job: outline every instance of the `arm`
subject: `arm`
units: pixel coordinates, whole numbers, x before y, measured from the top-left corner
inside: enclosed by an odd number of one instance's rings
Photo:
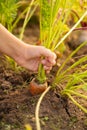
[[[50,71],[51,70],[53,65],[55,64],[56,56],[55,54],[48,49],[42,46],[36,46],[27,44],[20,40],[12,34],[4,27],[0,24],[0,51],[5,54],[9,56],[14,59],[17,63],[23,67],[24,67],[29,70],[33,71],[37,71],[38,69],[39,64],[41,63],[43,64],[46,71]],[[44,59],[42,60],[41,56],[42,57],[43,55]]]
[[[20,52],[24,52],[25,44],[20,40],[13,35],[4,27],[0,24],[0,50],[3,54],[4,53],[9,56],[15,59],[17,59],[15,58],[21,55],[24,55],[22,54],[24,53],[20,54],[22,53]]]

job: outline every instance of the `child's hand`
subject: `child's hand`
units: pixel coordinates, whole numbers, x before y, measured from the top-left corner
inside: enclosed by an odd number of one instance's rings
[[[40,63],[42,63],[46,72],[49,73],[52,68],[53,64],[54,66],[56,62],[56,57],[55,53],[52,52],[48,49],[42,46],[39,46],[29,45],[27,43],[25,51],[25,55],[23,59],[22,58],[17,61],[21,66],[26,68],[27,69],[32,71],[37,72],[38,68]]]

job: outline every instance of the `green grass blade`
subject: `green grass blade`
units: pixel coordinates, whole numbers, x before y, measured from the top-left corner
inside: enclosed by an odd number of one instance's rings
[[[79,93],[72,90],[67,90],[65,89],[62,93],[64,92],[65,93],[73,94],[77,96],[78,98],[78,96],[87,100],[87,96],[84,95]]]
[[[56,50],[60,44],[67,38],[70,34],[79,24],[87,14],[87,10],[78,21],[70,30],[58,43],[55,47]]]
[[[81,105],[75,100],[74,99],[71,95],[67,93],[66,95],[70,98],[73,103],[80,108],[83,112],[87,113],[87,109],[85,108]]]
[[[75,48],[77,49],[73,51],[68,57],[62,65],[58,71],[56,75],[57,77],[66,64],[71,58],[72,57],[84,46],[87,44],[87,41],[83,43],[77,48]]]

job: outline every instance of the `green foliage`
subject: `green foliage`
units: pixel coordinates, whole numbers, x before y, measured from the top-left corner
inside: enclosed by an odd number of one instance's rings
[[[20,39],[22,40],[25,29],[30,19],[34,13],[38,5],[38,1],[36,0],[31,0],[31,2],[29,3],[27,8],[25,9],[23,13],[25,13],[26,11],[25,18],[22,29],[21,28]]]
[[[73,8],[72,9],[76,11],[79,16],[80,17],[84,12],[85,11],[87,10],[87,1],[85,0],[80,0],[82,1],[76,0],[74,6],[73,4]]]
[[[60,39],[69,29],[69,28],[66,22],[67,22],[67,19],[74,3],[74,0],[73,1],[67,0],[68,1],[64,0],[65,1],[57,0],[53,0],[55,1],[51,0],[47,1],[41,0],[40,3],[40,11],[41,9],[40,14],[40,38],[42,45],[43,45],[48,48],[50,48],[53,52],[56,45]]]
[[[12,24],[15,19],[17,15],[18,4],[17,6],[17,4],[19,0],[1,0],[0,3],[0,21],[3,25],[8,27],[8,28],[10,32]]]
[[[41,10],[41,24],[42,30],[48,30],[50,21],[50,10],[51,8],[48,1],[41,0],[43,1],[40,2],[41,6],[40,4]]]
[[[72,20],[73,20],[72,24],[73,24],[78,21],[78,20],[87,9],[87,1],[85,0],[83,0],[79,1],[81,0],[76,0],[75,3],[72,8],[71,19]],[[80,25],[78,26],[85,26],[86,23],[87,25],[87,17],[85,17],[82,21]]]
[[[72,27],[74,28],[70,28],[68,24],[68,20],[72,13],[72,11],[76,2],[77,5],[79,5],[79,1],[71,0],[62,0],[64,1],[58,0],[47,0],[49,1],[40,0],[40,38],[41,44],[47,48],[52,49],[50,50],[54,51],[59,48],[61,47],[60,44],[63,45],[64,41],[67,37],[76,27],[81,22],[85,16],[86,16],[87,12],[83,15],[81,19]],[[43,66],[42,68],[41,66],[38,72],[38,79],[42,80],[43,82],[44,80],[45,78],[46,80],[46,76],[44,72],[42,75],[43,70]],[[64,49],[64,46],[63,47]]]
[[[76,50],[71,53],[71,54],[65,61],[57,72],[57,73],[53,82],[52,87],[61,86],[63,87],[60,92],[61,96],[66,96],[70,98],[75,105],[76,105],[86,113],[87,113],[87,109],[85,108],[73,98],[73,94],[74,95],[77,97],[79,97],[83,99],[87,100],[87,96],[84,93],[84,89],[86,92],[87,88],[87,56],[83,56],[83,57],[79,59],[74,63],[66,69],[64,69],[64,68],[69,61],[71,57],[75,55],[78,50],[82,47],[87,44],[87,42],[85,42],[79,46]],[[64,84],[64,88],[63,86]]]
[[[63,0],[65,1],[57,0],[50,0],[46,1],[45,6],[43,3],[45,2],[44,0],[40,0],[40,38],[41,44],[50,49],[53,51],[59,47],[69,35],[81,22],[87,14],[87,11],[82,11],[85,12],[81,16],[77,22],[75,20],[75,25],[70,29],[67,23],[68,19],[69,21],[69,15],[70,17],[73,8],[76,3],[77,5],[82,1],[76,0]],[[86,92],[87,88],[87,56],[85,56],[81,58],[77,61],[67,68],[66,67],[67,64],[70,60],[78,51],[82,47],[87,44],[87,42],[86,42],[82,44],[76,49],[76,50],[71,53],[67,59],[66,59],[57,72],[55,77],[54,78],[52,85],[47,88],[40,97],[36,107],[36,122],[37,130],[41,130],[40,123],[39,114],[39,110],[41,102],[46,93],[51,89],[49,88],[54,88],[58,87],[58,94],[60,94],[62,99],[62,97],[66,97],[70,98],[72,102],[76,105],[82,110],[86,113],[87,113],[87,109],[80,104],[82,103],[78,103],[76,99],[74,99],[73,95],[77,97],[79,97],[84,100],[84,99],[87,100],[87,96],[84,93],[84,89]],[[43,68],[40,64],[39,73],[38,71],[39,78],[37,78],[41,80],[44,79],[45,75],[44,72],[42,75],[43,69]],[[50,13],[47,12],[49,11]],[[77,11],[77,8],[76,9]]]
[[[40,0],[40,38],[41,44],[47,48],[51,49],[53,52],[55,49],[55,47],[58,42],[60,39],[64,34],[64,33],[68,31],[69,29],[66,23],[67,18],[70,11],[71,5],[70,6],[69,8],[68,6],[68,10],[66,14],[65,13],[67,6],[67,4],[71,3],[67,0],[68,1],[64,0],[65,1],[57,0],[50,0],[48,1]],[[40,67],[39,71],[38,72],[38,78],[40,81],[40,82],[44,81],[46,78],[45,73],[42,72],[44,72],[43,67]],[[41,80],[42,78],[42,81]]]

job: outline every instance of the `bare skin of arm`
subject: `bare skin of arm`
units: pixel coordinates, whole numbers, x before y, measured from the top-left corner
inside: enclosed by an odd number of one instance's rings
[[[4,27],[0,23],[0,51],[6,55],[7,55],[15,60],[20,66],[24,67],[29,70],[31,71],[35,71],[35,73],[38,69],[39,64],[42,63],[46,72],[49,72],[52,68],[52,67],[56,62],[56,57],[55,53],[52,52],[48,49],[42,46],[38,46],[32,45],[27,44],[16,37],[12,34]],[[43,56],[44,58],[42,59],[41,57]]]

